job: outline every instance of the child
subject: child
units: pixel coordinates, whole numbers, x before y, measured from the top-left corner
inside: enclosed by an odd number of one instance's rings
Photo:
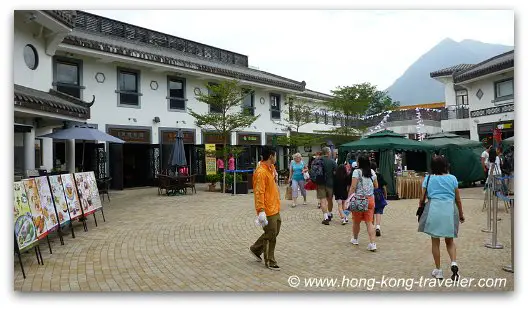
[[[348,198],[348,188],[351,182],[351,175],[353,174],[348,174],[345,165],[341,164],[338,167],[334,176],[334,189],[333,187],[335,199],[338,205],[338,210],[339,216],[341,220],[341,224],[344,225],[348,223],[348,219],[344,211],[346,207],[345,202]]]

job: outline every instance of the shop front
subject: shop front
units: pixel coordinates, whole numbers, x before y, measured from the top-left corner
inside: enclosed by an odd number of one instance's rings
[[[262,137],[261,133],[239,132],[237,134],[237,145],[244,148],[244,152],[242,152],[238,158],[237,167],[239,169],[254,169],[260,160],[260,156],[262,152]]]
[[[514,119],[509,121],[505,121],[488,123],[478,125],[477,128],[479,139],[484,145],[491,145],[493,142],[493,134],[496,129],[500,131],[502,140],[506,139],[510,137],[514,136]]]
[[[182,131],[184,148],[188,167],[191,175],[204,173],[204,162],[199,160],[196,150],[196,129],[163,128],[158,129],[161,142],[161,155],[160,153],[161,168],[164,172],[169,166],[169,162],[179,129]]]
[[[205,164],[206,160],[205,155],[205,144],[211,144],[215,145],[215,150],[220,151],[223,147],[224,140],[221,133],[214,131],[202,131],[202,145],[197,146],[199,150],[197,155],[198,155],[201,162],[203,162],[203,166],[202,173],[197,174],[197,181],[201,182],[205,182],[205,177],[206,171]],[[231,135],[227,136],[226,144],[227,146],[231,145]],[[227,168],[227,161],[225,165]]]
[[[152,131],[151,127],[130,126],[121,126],[107,125],[107,133],[125,141],[124,144],[109,143],[108,150],[110,178],[112,176],[111,189],[121,190],[125,188],[152,186],[156,184],[156,174],[160,173],[160,151],[159,144],[152,144]]]
[[[281,133],[265,133],[266,142],[265,146],[275,146],[277,153],[277,170],[284,170],[288,169],[289,160],[288,149],[288,145],[280,145],[279,137],[284,137],[288,135]]]

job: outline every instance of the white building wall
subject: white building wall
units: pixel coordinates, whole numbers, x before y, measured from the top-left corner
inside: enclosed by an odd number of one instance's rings
[[[494,75],[487,78],[472,83],[460,85],[468,89],[468,93],[469,105],[470,111],[494,107],[499,105],[492,102],[495,98],[494,86],[494,82],[505,79],[514,77],[514,72],[513,71],[502,74]],[[483,95],[480,100],[476,95],[479,89],[482,89]],[[500,102],[500,105],[505,104],[512,104],[513,100]]]
[[[35,38],[35,34],[39,34],[38,24],[34,23],[25,23],[21,20],[15,17],[14,22],[14,34],[13,57],[13,71],[14,83],[24,86],[48,92],[51,87],[53,75],[52,72],[52,58],[45,53],[45,41],[43,37]],[[31,44],[36,49],[38,56],[38,65],[36,69],[32,70],[28,68],[24,60],[23,50],[27,44]]]
[[[454,119],[442,120],[441,123],[441,128],[443,132],[469,131],[470,129],[470,120],[471,119],[468,118],[464,119]]]

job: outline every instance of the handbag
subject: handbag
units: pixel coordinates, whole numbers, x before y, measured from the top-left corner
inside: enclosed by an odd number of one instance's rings
[[[286,191],[285,198],[287,200],[292,200],[292,189],[291,185],[289,185],[286,187]]]
[[[367,196],[362,194],[356,194],[358,193],[354,194],[353,194],[349,201],[347,209],[348,210],[352,212],[364,212],[368,211],[368,207],[369,203]],[[361,176],[360,174],[360,182],[361,188],[363,185],[362,174]]]
[[[305,189],[310,191],[312,190],[316,190],[317,188],[316,184],[309,179],[308,179],[305,185]]]
[[[383,189],[377,188],[378,189],[374,189],[374,193],[376,206],[380,207],[384,207],[387,205],[387,201],[386,201]]]
[[[416,212],[416,216],[418,217],[418,222],[419,222],[424,210],[425,206],[425,200],[427,197],[427,192],[429,181],[431,177],[431,175],[429,175],[427,181],[426,185],[426,189],[424,193],[424,196],[423,201],[420,201],[420,204]]]

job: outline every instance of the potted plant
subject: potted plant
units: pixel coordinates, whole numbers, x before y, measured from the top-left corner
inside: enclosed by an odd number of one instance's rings
[[[209,187],[209,191],[211,192],[215,192],[216,190],[216,184],[220,179],[220,175],[216,174],[209,174],[211,175],[206,175],[206,181],[210,183]]]
[[[242,175],[240,174],[236,174],[236,188],[237,194],[242,194],[246,193],[247,195],[247,182],[243,182],[242,179]],[[226,173],[226,193],[233,193],[233,191],[234,177],[232,173],[228,173],[227,175]]]

